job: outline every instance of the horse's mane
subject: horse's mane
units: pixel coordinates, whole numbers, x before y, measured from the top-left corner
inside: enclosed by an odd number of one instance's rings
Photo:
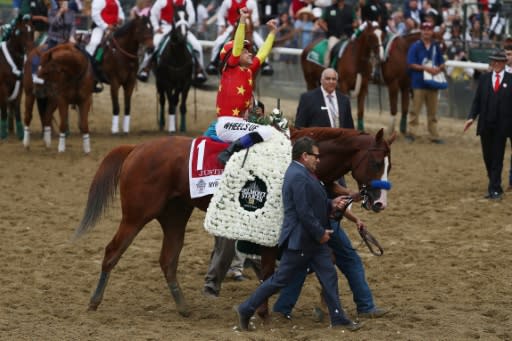
[[[320,142],[328,140],[333,140],[337,143],[341,143],[350,137],[362,135],[369,135],[354,129],[336,128],[332,128],[316,127],[313,128],[292,129],[291,134],[291,139],[295,140],[301,137],[307,136],[313,138],[316,142]]]

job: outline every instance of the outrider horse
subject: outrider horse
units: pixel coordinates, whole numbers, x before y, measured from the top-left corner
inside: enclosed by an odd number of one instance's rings
[[[19,15],[8,25],[1,38],[0,61],[0,139],[7,139],[8,125],[8,107],[13,109],[16,123],[16,132],[19,139],[23,139],[23,127],[21,121],[20,107],[21,99],[22,72],[24,57],[33,47],[34,31],[30,16],[23,16]]]
[[[87,203],[83,217],[75,232],[75,237],[79,237],[94,227],[112,200],[119,185],[122,213],[122,218],[116,234],[106,247],[99,280],[96,289],[89,302],[89,310],[96,310],[101,302],[111,272],[123,254],[143,227],[155,218],[160,224],[164,235],[160,258],[160,265],[171,293],[177,305],[178,312],[184,316],[189,316],[189,309],[182,292],[176,275],[180,253],[184,243],[185,228],[194,208],[198,208],[204,211],[208,208],[211,196],[194,199],[190,197],[188,174],[189,154],[192,138],[181,136],[170,136],[136,145],[122,145],[112,150],[102,161],[90,186]],[[390,145],[393,139],[385,142],[382,129],[374,136],[353,130],[329,128],[309,128],[296,131],[293,135],[294,139],[303,136],[309,136],[318,141],[322,158],[318,166],[318,176],[328,185],[350,171],[360,186],[369,185],[372,180],[378,179],[391,168],[390,153]],[[272,271],[276,255],[275,248],[268,248],[269,252],[263,255],[265,264],[271,264]],[[377,198],[384,194],[379,190],[372,190],[372,204],[378,205]]]
[[[341,92],[348,95],[352,89],[357,96],[357,128],[362,131],[364,128],[364,101],[367,94],[369,80],[371,76],[372,66],[370,60],[372,52],[379,59],[383,58],[382,39],[382,32],[378,27],[377,22],[365,22],[354,34],[346,46],[342,54],[337,60],[338,86]],[[310,61],[306,58],[311,50],[319,41],[317,40],[306,47],[301,54],[301,63],[304,76],[307,85],[307,89],[311,90],[319,86],[320,82],[321,74],[325,67],[316,63]]]
[[[38,76],[45,80],[44,84],[35,86],[35,91],[38,97],[47,98],[47,107],[43,116],[44,138],[46,145],[50,147],[50,127],[53,113],[58,107],[60,118],[60,129],[58,152],[64,152],[66,145],[66,134],[68,127],[69,104],[77,104],[79,115],[79,126],[83,139],[83,149],[86,154],[90,152],[90,146],[88,122],[88,116],[92,103],[92,97],[94,78],[92,66],[87,55],[73,44],[68,43],[59,45],[49,50],[42,55]],[[28,149],[30,138],[29,128],[32,112],[26,112],[25,122],[26,126],[24,144]]]
[[[137,16],[118,28],[114,33],[107,37],[105,43],[100,46],[104,49],[103,57],[100,66],[100,73],[105,77],[104,81],[110,85],[110,91],[114,116],[118,116],[120,111],[119,100],[119,88],[122,87],[124,94],[124,116],[129,118],[131,106],[131,98],[136,82],[136,75],[139,67],[138,52],[139,46],[143,45],[148,49],[153,49],[153,28],[147,16]],[[125,133],[129,133],[129,124],[125,128]]]
[[[166,44],[162,52],[156,57],[158,62],[154,64],[154,72],[156,79],[156,85],[159,97],[159,117],[158,122],[160,130],[163,130],[165,125],[165,108],[166,96],[168,101],[168,132],[176,132],[176,110],[179,102],[180,104],[180,132],[186,132],[186,115],[187,109],[186,102],[189,90],[192,84],[194,59],[192,53],[187,46],[188,23],[186,18],[184,9],[179,7],[175,6],[175,14],[172,29],[163,39],[163,43]]]

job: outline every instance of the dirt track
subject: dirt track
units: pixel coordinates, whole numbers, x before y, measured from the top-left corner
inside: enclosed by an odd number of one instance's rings
[[[448,144],[437,146],[422,140],[410,145],[399,139],[393,146],[391,180],[394,186],[389,195],[389,208],[379,215],[356,210],[385,247],[385,256],[373,257],[361,246],[360,251],[366,266],[368,280],[379,305],[392,308],[392,312],[383,319],[368,321],[362,330],[354,334],[341,333],[327,328],[327,323],[314,323],[310,313],[317,299],[316,278],[309,278],[294,314],[294,322],[276,321],[265,328],[256,319],[257,331],[249,333],[234,332],[235,316],[230,307],[240,302],[258,285],[256,280],[241,282],[226,281],[220,298],[214,301],[206,299],[200,294],[213,240],[202,228],[203,213],[196,210],[188,226],[185,245],[181,255],[179,277],[192,311],[190,318],[183,318],[176,311],[158,264],[162,233],[154,221],[144,228],[113,271],[102,304],[97,312],[86,312],[88,301],[98,279],[103,250],[117,228],[120,211],[118,201],[91,233],[72,244],[70,238],[82,215],[90,182],[103,156],[113,147],[123,143],[137,143],[163,135],[156,132],[154,91],[152,85],[140,85],[133,102],[132,134],[119,137],[110,135],[110,104],[107,92],[96,96],[90,121],[92,153],[84,157],[74,114],[66,154],[57,154],[55,136],[51,150],[46,150],[38,136],[39,122],[37,118],[32,126],[33,140],[31,151],[24,151],[21,143],[12,137],[0,146],[0,234],[0,340],[170,340],[333,340],[342,338],[364,340],[423,340],[512,339],[512,314],[510,308],[510,285],[512,278],[510,263],[512,192],[500,202],[490,202],[482,198],[487,186],[479,142],[473,133],[461,135],[462,121],[441,118],[440,129]],[[192,94],[189,103],[189,133],[195,136],[206,127],[213,115],[214,92],[198,92],[197,121],[193,122]],[[366,127],[372,132],[387,125],[387,116],[369,112]],[[342,301],[351,317],[356,312],[346,282],[340,275]],[[286,114],[293,116],[296,104],[286,101],[281,105]],[[352,225],[347,225],[355,245],[360,243]]]

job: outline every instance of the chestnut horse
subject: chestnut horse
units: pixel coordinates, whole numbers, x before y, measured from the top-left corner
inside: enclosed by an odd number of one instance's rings
[[[372,53],[380,60],[383,58],[382,37],[383,35],[376,22],[364,22],[352,37],[341,56],[337,59],[338,87],[341,92],[348,95],[354,89],[354,95],[357,96],[357,129],[363,131],[364,129],[364,101],[367,94],[369,80],[371,75],[372,67],[370,60]],[[301,62],[304,78],[309,91],[319,86],[320,82],[321,74],[325,67],[308,60],[307,57],[312,48],[318,43],[318,39],[306,47],[301,54]]]
[[[51,122],[54,111],[58,108],[60,116],[60,129],[58,152],[64,152],[66,145],[66,134],[68,127],[69,104],[74,104],[78,106],[79,116],[79,127],[83,137],[83,150],[87,155],[90,151],[90,146],[88,122],[88,116],[92,103],[92,96],[94,80],[92,65],[86,53],[71,43],[57,45],[42,55],[40,67],[38,73],[39,77],[45,80],[44,84],[35,86],[35,91],[37,95],[48,99],[45,112],[43,116],[44,138],[47,147],[50,147]],[[27,110],[25,120],[25,132],[24,145],[28,149],[30,140],[29,126],[32,118],[32,112]]]
[[[382,76],[384,82],[388,88],[388,92],[391,116],[391,120],[389,128],[389,133],[394,132],[396,127],[396,116],[398,109],[398,98],[399,92],[401,97],[401,117],[399,127],[401,133],[405,134],[407,127],[407,116],[409,108],[411,89],[410,78],[408,73],[407,56],[410,46],[421,38],[421,32],[415,32],[405,35],[396,37],[391,39],[385,49],[389,51],[381,64]],[[443,41],[442,35],[435,32],[434,39],[442,45]]]
[[[165,108],[166,96],[168,101],[168,131],[171,133],[176,131],[176,109],[180,101],[180,132],[186,132],[186,116],[187,108],[186,104],[188,93],[192,84],[194,60],[192,53],[187,46],[188,23],[186,17],[184,9],[175,5],[175,15],[171,31],[164,37],[164,41],[167,41],[165,48],[157,58],[157,63],[154,63],[153,73],[155,74],[160,107],[158,123],[160,130],[163,130],[165,125],[165,117],[164,110]]]
[[[119,97],[119,88],[122,87],[124,94],[124,115],[129,118],[131,107],[131,99],[136,82],[136,77],[139,66],[138,54],[139,46],[143,45],[148,49],[153,49],[153,29],[150,21],[147,16],[138,16],[128,21],[111,34],[101,46],[104,50],[103,58],[100,66],[102,75],[105,77],[104,81],[110,85],[110,92],[112,104],[113,115],[118,116],[120,112]],[[125,133],[129,133],[129,124],[123,127]]]
[[[188,171],[189,155],[192,138],[181,136],[169,136],[136,145],[123,145],[113,149],[102,161],[92,181],[84,214],[80,223],[75,232],[75,237],[79,237],[94,227],[111,202],[119,185],[122,214],[122,218],[116,234],[106,247],[99,280],[96,289],[89,302],[89,310],[96,310],[101,302],[111,272],[123,254],[143,227],[155,218],[160,224],[164,235],[160,258],[160,265],[180,315],[189,316],[189,310],[176,275],[180,253],[184,243],[185,228],[194,208],[198,208],[204,211],[208,208],[211,196],[193,199],[190,198]],[[390,153],[390,145],[394,137],[388,141],[383,140],[383,128],[374,136],[353,130],[337,128],[309,128],[295,131],[292,136],[293,140],[306,135],[318,140],[322,157],[317,169],[319,178],[329,185],[350,171],[360,186],[369,185],[372,180],[378,179],[391,168]],[[273,269],[277,248],[264,248],[263,258],[270,276]],[[371,190],[371,206],[382,209],[377,198],[386,195],[379,190]],[[262,311],[268,314],[268,309]]]
[[[34,30],[30,17],[18,15],[6,28],[1,38],[0,49],[0,140],[6,139],[8,134],[8,107],[14,111],[16,126],[16,132],[19,139],[23,139],[23,128],[20,111],[22,80],[22,70],[25,55],[33,48]]]

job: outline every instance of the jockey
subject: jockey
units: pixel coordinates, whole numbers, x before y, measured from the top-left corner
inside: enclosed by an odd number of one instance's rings
[[[210,74],[217,74],[218,61],[217,57],[222,46],[228,39],[234,28],[234,27],[240,16],[239,12],[241,8],[246,8],[250,11],[251,21],[256,28],[259,24],[259,15],[256,0],[223,0],[223,1],[217,12],[217,25],[220,33],[214,42],[214,46],[212,50],[211,59],[210,63],[207,68],[207,72]],[[257,48],[261,47],[263,43],[262,37],[255,31],[253,31],[253,40]],[[262,69],[262,74],[267,75],[271,75],[273,72],[272,68],[269,64],[265,62]]]
[[[172,30],[172,26],[174,22],[174,11],[179,8],[185,7],[189,27],[195,23],[195,11],[191,0],[157,0],[151,9],[150,14],[150,18],[154,31],[153,41],[157,51],[162,38]],[[206,81],[206,77],[203,72],[204,68],[203,63],[203,53],[202,46],[190,30],[187,34],[187,42],[191,45],[194,52],[194,58],[196,61],[196,69],[195,82],[202,83]],[[142,81],[148,81],[150,62],[155,52],[146,52],[138,74],[138,79]]]
[[[254,59],[244,39],[245,33],[245,22],[249,15],[247,8],[241,8],[239,25],[235,34],[235,39],[226,43],[220,53],[221,66],[221,78],[217,98],[216,109],[218,121],[215,128],[218,137],[225,142],[232,142],[228,148],[219,154],[218,160],[225,165],[233,153],[249,147],[256,143],[268,140],[272,134],[272,127],[251,123],[245,120],[253,93],[253,75],[261,66],[263,60],[268,56],[273,44],[277,25],[275,20],[270,20],[267,24],[270,30],[269,34]]]
[[[85,47],[90,56],[94,57],[95,52],[103,37],[105,31],[111,31],[125,19],[123,10],[118,0],[93,0],[91,6],[91,15],[93,22],[93,27],[89,44]]]

